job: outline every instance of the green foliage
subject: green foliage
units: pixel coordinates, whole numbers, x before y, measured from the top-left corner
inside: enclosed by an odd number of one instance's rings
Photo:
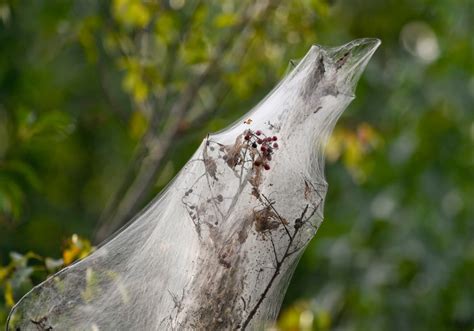
[[[0,275],[0,328],[12,303],[36,283],[61,266],[59,259],[45,259],[39,256],[57,256],[63,240],[75,233],[91,239],[99,218],[115,193],[120,195],[129,173],[136,171],[143,141],[158,137],[174,124],[177,128],[170,147],[140,207],[153,197],[182,166],[205,134],[229,124],[258,101],[283,76],[289,59],[299,59],[312,43],[337,45],[359,37],[378,37],[383,41],[357,89],[357,98],[339,123],[327,152],[329,192],[325,208],[326,220],[296,270],[278,326],[283,330],[400,330],[471,330],[474,326],[474,226],[473,219],[474,113],[473,12],[470,0],[362,1],[283,1],[259,19],[257,7],[249,14],[244,10],[255,2],[175,0],[165,1],[116,0],[108,2],[94,0],[31,2],[26,6],[18,1],[0,2]],[[193,103],[177,121],[170,109],[190,84],[211,63],[213,69],[199,89]],[[70,262],[91,250],[87,243],[82,249],[68,250],[62,261]],[[219,45],[228,39],[233,47],[219,53]],[[23,255],[10,252],[36,252]],[[252,24],[245,25],[248,14]]]

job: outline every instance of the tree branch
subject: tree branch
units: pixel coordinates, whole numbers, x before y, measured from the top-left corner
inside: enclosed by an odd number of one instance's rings
[[[253,6],[245,10],[242,20],[229,33],[230,37],[224,40],[218,45],[206,67],[194,80],[190,82],[181,96],[171,108],[165,128],[161,133],[157,135],[152,130],[140,145],[145,145],[145,149],[149,152],[138,163],[138,170],[136,175],[120,201],[110,208],[112,212],[110,216],[102,218],[99,224],[99,229],[96,234],[96,240],[100,241],[109,235],[131,217],[140,208],[152,189],[166,158],[169,154],[172,141],[180,134],[180,124],[189,110],[201,87],[209,78],[221,71],[220,65],[220,61],[232,47],[236,41],[235,36],[241,36],[241,33],[250,26],[254,25],[267,16],[269,9],[273,9],[277,7],[275,2],[269,2],[258,19],[252,19]]]

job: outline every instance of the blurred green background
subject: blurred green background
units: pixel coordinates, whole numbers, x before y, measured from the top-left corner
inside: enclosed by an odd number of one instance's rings
[[[93,244],[112,232],[153,198],[185,163],[206,133],[221,129],[248,111],[282,78],[290,59],[300,59],[313,43],[336,46],[361,37],[376,37],[383,40],[357,88],[357,97],[337,125],[327,151],[329,191],[325,211],[325,222],[298,265],[287,295],[278,325],[279,330],[468,330],[474,329],[474,3],[470,0],[396,0],[212,1],[184,0],[142,1],[134,0],[32,1],[0,0],[0,329],[12,305],[31,287],[62,266],[88,253]],[[185,111],[179,115],[172,111],[178,102],[185,102]]]

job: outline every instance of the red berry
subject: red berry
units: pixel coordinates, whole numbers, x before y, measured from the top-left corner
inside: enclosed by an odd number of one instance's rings
[[[270,168],[270,167],[266,162],[264,165],[264,169],[267,170],[271,169]]]
[[[261,148],[260,148],[262,152],[268,151],[266,150],[268,149],[264,146],[261,146]]]
[[[278,143],[274,143],[273,146],[274,148],[278,148],[279,144],[278,146]]]
[[[263,140],[259,138],[258,137],[257,142],[258,144],[262,144],[263,142]]]
[[[271,154],[267,155],[267,160],[270,161],[272,160],[272,156],[270,155]]]
[[[255,133],[257,134],[255,135],[261,135],[262,134],[261,130],[257,130]]]
[[[245,135],[244,139],[248,141],[248,139],[249,141],[251,137],[249,136],[251,135]]]
[[[273,136],[272,139],[273,141],[277,141],[277,137],[275,136]]]

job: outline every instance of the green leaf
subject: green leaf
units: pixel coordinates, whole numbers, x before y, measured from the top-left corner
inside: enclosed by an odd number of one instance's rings
[[[47,141],[56,140],[54,141],[62,140],[73,132],[75,128],[74,122],[67,113],[59,111],[51,111],[38,116],[35,112],[24,109],[20,109],[18,113],[19,126],[18,127],[18,136],[20,140],[26,142],[34,139],[36,141],[40,140]]]
[[[41,187],[41,182],[34,168],[29,164],[20,160],[12,160],[5,163],[3,167],[0,170],[14,175],[16,174],[28,184],[32,186],[33,188],[38,189]]]
[[[238,18],[236,14],[234,13],[228,12],[230,13],[222,13],[216,16],[213,23],[216,28],[223,28],[230,27],[234,25],[238,22]]]
[[[0,174],[0,213],[2,213],[13,216],[14,218],[18,218],[21,213],[21,208],[24,198],[24,194],[22,189],[13,179],[5,177]]]

